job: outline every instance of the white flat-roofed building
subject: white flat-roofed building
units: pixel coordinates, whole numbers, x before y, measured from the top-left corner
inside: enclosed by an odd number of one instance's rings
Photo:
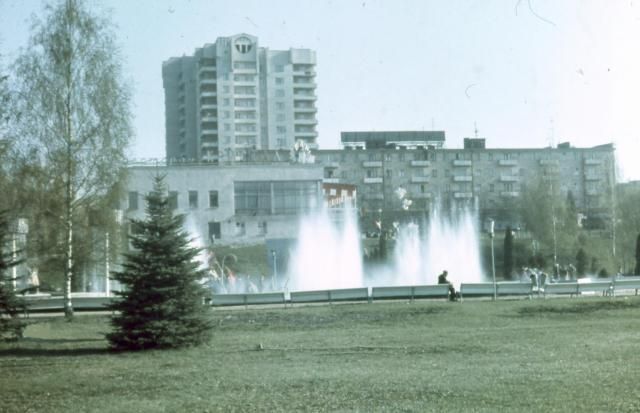
[[[266,238],[293,238],[297,234],[299,217],[317,208],[322,202],[322,167],[318,165],[303,164],[274,163],[270,164],[250,164],[221,166],[203,165],[147,166],[129,166],[128,193],[122,206],[127,218],[143,219],[145,215],[145,194],[152,190],[155,175],[165,176],[165,183],[168,188],[170,202],[177,213],[186,214],[186,228],[205,246],[211,243],[227,244],[264,242]]]

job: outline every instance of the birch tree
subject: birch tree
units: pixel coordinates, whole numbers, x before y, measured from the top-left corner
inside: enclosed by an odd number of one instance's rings
[[[71,286],[74,275],[74,229],[79,211],[89,210],[111,191],[118,181],[126,162],[125,151],[131,136],[130,91],[123,78],[122,65],[113,25],[109,19],[91,11],[82,0],[62,0],[46,7],[44,19],[34,18],[28,47],[22,51],[15,63],[17,119],[16,125],[25,151],[49,173],[48,187],[63,202],[58,218],[65,235],[59,241],[63,249],[64,263],[64,310],[67,317],[72,318]]]

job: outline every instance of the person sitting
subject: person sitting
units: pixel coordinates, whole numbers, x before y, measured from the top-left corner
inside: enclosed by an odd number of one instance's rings
[[[450,301],[456,301],[457,295],[455,289],[452,285],[447,279],[448,272],[445,269],[438,277],[438,284],[448,284],[449,286],[449,292],[448,297]]]

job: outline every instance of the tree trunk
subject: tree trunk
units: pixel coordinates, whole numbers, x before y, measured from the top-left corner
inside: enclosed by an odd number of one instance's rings
[[[64,311],[66,319],[71,319],[74,314],[71,298],[71,292],[73,269],[73,226],[71,206],[67,204],[67,216],[66,220],[67,232],[67,246],[65,268],[64,300]],[[70,196],[68,201],[70,204]]]

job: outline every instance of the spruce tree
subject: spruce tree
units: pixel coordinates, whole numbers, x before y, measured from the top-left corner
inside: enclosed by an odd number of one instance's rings
[[[24,311],[25,307],[23,300],[16,296],[13,286],[13,280],[9,272],[12,267],[19,264],[21,261],[14,260],[12,252],[7,248],[9,235],[9,223],[6,211],[0,211],[0,339],[8,339],[8,340],[21,338],[25,325],[24,321],[19,317],[20,313]]]
[[[514,268],[513,249],[513,234],[512,230],[509,225],[506,229],[504,240],[504,247],[503,254],[504,252],[503,273],[504,279],[511,280]]]
[[[577,253],[576,256],[576,274],[579,276],[584,276],[586,272],[588,259],[587,255],[584,249],[580,248]]]
[[[133,249],[126,254],[122,271],[113,273],[113,278],[124,286],[124,290],[116,294],[121,298],[109,307],[117,313],[112,317],[113,332],[106,336],[114,350],[140,350],[154,348],[173,348],[200,344],[210,338],[211,326],[208,315],[208,307],[203,304],[207,292],[197,281],[204,277],[204,272],[198,269],[199,265],[194,259],[200,251],[190,246],[189,236],[183,229],[184,215],[173,215],[162,177],[156,177],[153,190],[146,198],[146,220],[131,220],[131,234],[129,238]]]

